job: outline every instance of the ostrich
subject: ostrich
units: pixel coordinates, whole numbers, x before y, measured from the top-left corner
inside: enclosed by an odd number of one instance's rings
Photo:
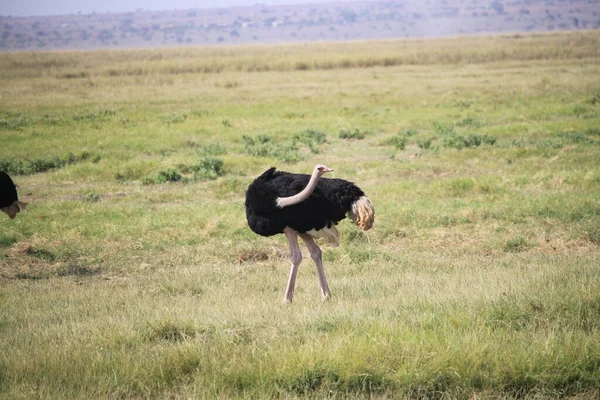
[[[22,210],[27,206],[27,203],[19,201],[15,185],[10,177],[7,173],[0,171],[0,210],[7,214],[11,219],[15,218],[17,213]]]
[[[370,229],[374,221],[374,208],[369,198],[354,183],[339,179],[321,179],[322,175],[333,170],[322,164],[317,164],[311,175],[285,172],[270,168],[252,182],[247,189],[245,205],[248,224],[252,231],[263,236],[270,236],[281,233],[285,234],[288,240],[291,254],[291,269],[283,301],[288,303],[292,302],[298,269],[302,256],[298,243],[298,236],[304,241],[316,266],[324,302],[330,297],[330,291],[325,277],[321,250],[314,240],[315,237],[322,237],[335,248],[339,245],[339,236],[335,225],[347,215],[363,231]]]

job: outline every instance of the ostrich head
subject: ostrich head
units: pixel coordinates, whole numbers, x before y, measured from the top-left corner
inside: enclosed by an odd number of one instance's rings
[[[314,168],[313,173],[319,177],[328,172],[331,172],[335,170],[329,168],[325,165],[321,164],[317,164]]]

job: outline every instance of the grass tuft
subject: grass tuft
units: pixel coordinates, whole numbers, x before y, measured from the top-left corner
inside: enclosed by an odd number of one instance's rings
[[[521,252],[526,250],[531,246],[524,237],[520,236],[516,236],[509,239],[505,244],[503,248],[504,252],[513,252],[511,253]]]
[[[197,334],[196,328],[188,323],[177,322],[170,320],[165,320],[151,325],[149,334],[148,335],[148,339],[152,341],[161,340],[172,342],[179,342],[191,339]]]
[[[360,130],[359,128],[355,128],[353,129],[342,129],[339,133],[339,138],[344,139],[356,139],[360,140],[365,138],[365,132]]]

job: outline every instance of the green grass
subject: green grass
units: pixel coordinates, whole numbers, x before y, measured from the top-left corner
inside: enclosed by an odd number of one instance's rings
[[[592,399],[600,396],[600,101],[599,33],[594,31],[538,35],[268,46],[84,52],[8,53],[0,61],[0,135],[0,166],[10,172],[27,207],[15,220],[0,218],[0,398],[382,398],[559,398]],[[289,267],[287,244],[283,235],[265,239],[252,233],[245,222],[244,195],[250,181],[271,166],[308,174],[318,162],[335,169],[331,176],[356,182],[371,198],[376,208],[375,228],[365,234],[346,221],[339,225],[343,244],[338,249],[322,248],[332,299],[321,303],[315,267],[305,249],[293,305],[281,304]]]

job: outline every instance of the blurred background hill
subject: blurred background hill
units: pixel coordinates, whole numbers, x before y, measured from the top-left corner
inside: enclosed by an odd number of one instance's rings
[[[520,0],[512,1],[486,0],[428,0],[424,1],[375,1],[329,2],[289,5],[257,5],[240,7],[198,8],[170,10],[140,10],[119,13],[99,12],[41,16],[7,16],[0,8],[0,51],[68,49],[133,48],[182,46],[325,41],[421,37],[436,37],[485,34],[600,29],[600,2],[593,0]]]

